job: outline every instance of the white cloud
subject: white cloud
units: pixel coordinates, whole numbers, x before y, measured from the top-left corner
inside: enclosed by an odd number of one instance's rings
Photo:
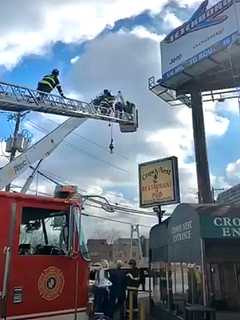
[[[135,35],[140,38],[147,38],[155,41],[159,43],[164,37],[164,35],[161,35],[151,32],[146,28],[142,26],[137,26],[139,27],[135,27],[130,33]]]
[[[234,162],[228,164],[226,168],[226,171],[227,177],[233,184],[238,183],[240,182],[240,159],[239,159]]]
[[[221,136],[225,134],[226,133],[229,126],[229,121],[227,118],[220,116],[215,113],[211,112],[206,112],[205,115],[205,119],[206,129],[207,135],[212,136]]]
[[[173,12],[169,12],[169,10],[164,17],[164,21],[167,25],[168,28],[174,29],[180,26],[181,24],[182,26],[183,21],[181,21]]]
[[[227,100],[223,102],[218,104],[218,107],[220,111],[224,111],[231,114],[238,116],[239,116],[240,110],[240,104],[237,99],[230,99],[232,100]]]
[[[138,14],[147,9],[154,13],[160,12],[164,5],[168,4],[168,0],[163,0],[160,2],[156,0],[143,1],[135,0],[130,1],[126,0],[80,0],[82,1],[74,0],[67,1],[61,0],[49,0],[36,1],[24,0],[24,8],[21,0],[14,0],[14,1],[2,3],[1,9],[3,13],[0,23],[0,34],[1,38],[0,51],[0,64],[10,68],[16,65],[22,57],[31,54],[40,54],[47,53],[51,45],[58,41],[69,43],[88,39],[92,39],[108,25],[113,25],[116,20],[133,16]],[[198,1],[178,0],[177,3],[184,6],[189,6],[198,3]],[[170,17],[170,21],[176,21],[177,18]]]
[[[80,56],[76,56],[70,60],[71,64],[73,64],[77,62],[80,58]]]

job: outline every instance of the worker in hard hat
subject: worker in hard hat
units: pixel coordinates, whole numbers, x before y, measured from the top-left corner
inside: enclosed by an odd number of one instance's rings
[[[100,107],[100,111],[102,114],[106,114],[108,115],[110,114],[112,109],[113,109],[113,104],[115,100],[115,98],[108,89],[104,89],[103,94],[102,94],[93,100],[93,104],[97,107]]]
[[[133,313],[133,317],[131,318],[135,319],[137,318],[138,310],[138,290],[140,282],[140,273],[138,267],[137,269],[137,264],[135,259],[130,259],[129,262],[130,270],[126,273],[126,277],[127,291],[128,292],[127,299],[127,311],[128,319],[131,311]],[[130,308],[130,294],[132,297],[132,311]]]
[[[38,85],[37,90],[46,93],[50,93],[56,87],[59,93],[63,98],[65,97],[62,90],[58,76],[59,76],[59,70],[57,69],[53,69],[51,74],[47,75],[44,76],[38,83]]]
[[[112,285],[110,288],[109,301],[109,307],[108,314],[111,319],[115,319],[116,318],[119,320],[124,320],[124,308],[126,297],[126,277],[125,272],[122,268],[123,264],[121,260],[116,261],[116,268],[109,270],[109,280],[111,281]]]
[[[132,114],[134,109],[135,109],[135,104],[128,101],[126,101],[126,103],[124,107],[124,112],[129,113],[127,114]]]

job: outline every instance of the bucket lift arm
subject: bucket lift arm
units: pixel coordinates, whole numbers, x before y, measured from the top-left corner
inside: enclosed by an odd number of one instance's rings
[[[0,189],[4,188],[36,162],[39,161],[38,165],[31,176],[27,180],[21,192],[26,192],[31,183],[39,165],[43,159],[49,156],[64,139],[74,130],[88,119],[94,119],[118,123],[120,127],[120,132],[136,132],[138,125],[138,116],[137,109],[134,107],[131,114],[123,111],[119,111],[112,108],[107,110],[103,107],[94,105],[92,102],[87,103],[50,94],[43,94],[38,91],[12,84],[0,82],[0,110],[16,112],[30,111],[34,111],[60,115],[71,117],[42,139],[30,147],[28,150],[17,157],[11,162],[0,169]],[[123,106],[124,102],[120,92],[115,96],[115,100],[121,99]]]
[[[138,122],[137,118],[138,116],[136,106],[133,110],[131,114],[127,113],[127,112],[115,110],[114,108],[106,110],[106,107],[97,106],[92,102],[88,103],[73,99],[65,98],[55,95],[46,93],[42,93],[36,90],[31,89],[13,84],[11,84],[0,82],[0,110],[14,112],[33,111],[60,115],[69,117],[93,119],[119,123],[121,132],[134,132],[137,130]],[[124,104],[120,91],[116,97],[115,95],[115,100],[121,98]]]
[[[74,130],[82,124],[88,119],[86,118],[69,118],[55,129],[47,135],[30,147],[30,148],[0,169],[0,189],[4,188],[7,185],[23,173],[32,165],[36,162],[42,160],[50,155],[65,138]]]

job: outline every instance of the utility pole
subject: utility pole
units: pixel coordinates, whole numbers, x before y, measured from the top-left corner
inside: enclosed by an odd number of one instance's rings
[[[203,109],[201,91],[195,90],[191,92],[192,117],[193,129],[194,141],[196,164],[197,173],[198,191],[198,197],[199,203],[212,203],[213,201],[212,196],[212,192],[210,182],[209,170],[207,152],[205,132],[204,121]]]
[[[215,203],[216,202],[215,199],[215,191],[224,191],[224,188],[216,188],[212,187],[212,194],[213,202]]]
[[[12,162],[14,160],[16,153],[17,149],[16,147],[17,141],[17,137],[19,132],[21,120],[21,116],[22,116],[20,112],[18,112],[16,116],[16,120],[14,132],[13,136],[13,140],[12,147],[10,155],[10,160],[8,161]],[[6,191],[10,191],[11,184],[8,184],[5,189]]]
[[[134,235],[135,231],[137,235],[138,249],[139,257],[138,255],[139,260],[141,260],[142,262],[143,255],[141,243],[139,228],[139,225],[131,225],[131,229],[130,246],[130,258],[133,258],[133,247]]]

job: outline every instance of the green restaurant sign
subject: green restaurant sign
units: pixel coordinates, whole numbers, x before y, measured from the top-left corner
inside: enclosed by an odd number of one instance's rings
[[[230,217],[218,216],[200,215],[201,237],[204,238],[226,239],[240,239],[240,217]]]

